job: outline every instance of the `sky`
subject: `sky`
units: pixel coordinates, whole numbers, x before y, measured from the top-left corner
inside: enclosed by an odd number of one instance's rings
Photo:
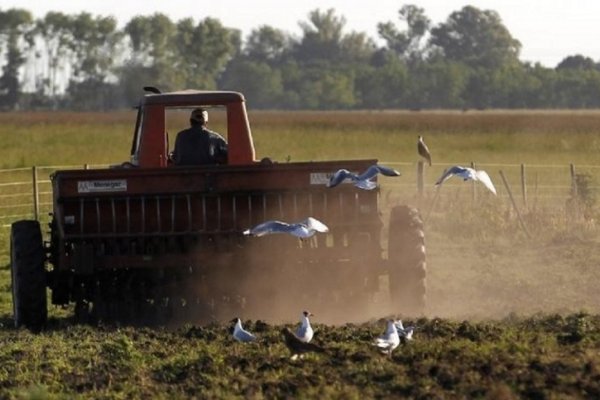
[[[114,16],[122,27],[134,16],[162,12],[175,21],[184,18],[191,17],[198,21],[207,17],[217,18],[224,26],[240,29],[244,37],[260,25],[268,25],[299,36],[301,32],[299,22],[308,20],[309,12],[316,9],[324,11],[333,8],[338,16],[346,18],[345,33],[353,31],[363,32],[378,42],[377,23],[390,21],[402,26],[398,16],[399,9],[405,4],[415,4],[423,9],[434,25],[444,22],[451,13],[467,5],[498,12],[504,24],[512,35],[522,43],[520,57],[522,61],[538,62],[547,67],[555,67],[565,56],[580,54],[600,62],[600,0],[415,0],[409,1],[373,0],[306,0],[291,2],[283,0],[215,0],[209,1],[189,0],[16,0],[0,0],[0,10],[19,8],[27,9],[36,17],[42,17],[49,11],[58,11],[70,14],[86,11],[95,15]]]

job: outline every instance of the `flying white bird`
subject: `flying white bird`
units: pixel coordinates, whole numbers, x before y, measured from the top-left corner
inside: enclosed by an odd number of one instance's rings
[[[329,228],[322,222],[309,216],[306,220],[296,223],[291,223],[293,224],[275,220],[263,222],[250,229],[244,230],[243,235],[256,236],[258,237],[270,234],[285,233],[301,238],[307,238],[312,236],[317,232],[325,233],[329,231]]]
[[[353,182],[356,187],[366,190],[372,190],[377,186],[375,182],[370,180],[380,173],[386,176],[400,176],[400,172],[391,168],[390,168],[376,164],[369,167],[366,171],[359,175],[356,174],[345,169],[340,169],[333,174],[327,184],[327,187],[331,188],[338,185],[347,179]]]
[[[388,354],[390,358],[393,350],[398,346],[400,342],[400,338],[397,330],[396,325],[394,320],[388,320],[386,330],[383,335],[376,339],[373,344],[379,348],[383,352],[381,353]]]
[[[483,170],[476,170],[472,168],[459,166],[458,165],[452,167],[445,171],[435,184],[436,185],[441,185],[445,181],[454,175],[459,176],[465,181],[470,180],[479,181],[489,190],[496,195],[496,190],[488,174]]]
[[[233,334],[233,338],[238,341],[241,342],[252,342],[256,340],[256,336],[249,332],[245,330],[242,326],[240,318],[236,318],[235,323]]]
[[[301,318],[301,324],[296,331],[296,335],[300,341],[307,343],[310,342],[313,336],[314,332],[312,328],[308,317],[314,315],[307,311],[303,311]]]
[[[419,155],[420,155],[428,161],[429,166],[431,166],[432,165],[431,156],[428,148],[424,141],[422,136],[418,136],[418,142],[417,146]]]

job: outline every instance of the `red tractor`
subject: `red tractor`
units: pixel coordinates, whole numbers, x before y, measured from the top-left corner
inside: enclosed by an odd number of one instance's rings
[[[379,189],[362,191],[349,183],[330,188],[326,185],[331,174],[340,168],[360,172],[378,161],[373,159],[314,162],[287,162],[257,161],[243,95],[237,92],[188,90],[168,93],[147,93],[140,101],[130,161],[107,169],[63,170],[52,174],[53,209],[48,240],[44,241],[38,220],[24,220],[11,224],[11,269],[15,325],[40,330],[47,321],[47,287],[51,290],[52,305],[74,305],[75,318],[84,321],[127,321],[131,323],[166,322],[178,318],[197,321],[230,318],[234,315],[263,319],[289,317],[304,309],[317,310],[322,320],[355,320],[384,285],[389,285],[391,312],[421,313],[425,303],[425,251],[422,221],[417,210],[403,205],[392,208],[386,236],[379,201]],[[229,147],[226,165],[176,166],[170,163],[166,119],[169,109],[221,108]],[[311,216],[327,224],[330,232],[301,240],[288,235],[247,237],[241,232],[266,220],[299,221]]]

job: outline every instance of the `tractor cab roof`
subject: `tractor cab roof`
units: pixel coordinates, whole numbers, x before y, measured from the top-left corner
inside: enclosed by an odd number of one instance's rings
[[[251,164],[255,163],[255,154],[250,127],[246,112],[244,96],[239,92],[225,91],[186,90],[162,93],[151,87],[147,87],[146,90],[155,90],[141,97],[131,150],[132,164],[144,167],[162,167],[167,166],[168,154],[168,141],[166,123],[166,110],[173,108],[189,108],[201,106],[223,106],[226,110],[226,135],[228,143],[228,165]]]
[[[226,105],[236,103],[241,103],[245,101],[244,97],[241,93],[232,91],[215,91],[193,90],[184,90],[180,91],[155,94],[151,93],[143,96],[142,101],[142,105],[188,106],[219,105]]]

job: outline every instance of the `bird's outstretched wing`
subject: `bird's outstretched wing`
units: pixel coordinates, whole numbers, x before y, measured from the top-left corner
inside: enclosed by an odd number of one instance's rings
[[[293,228],[290,224],[280,221],[275,220],[264,222],[257,225],[252,228],[248,229],[243,232],[244,235],[256,236],[258,237],[263,236],[268,234],[279,233],[286,233],[290,232]]]
[[[370,180],[380,173],[386,176],[399,176],[400,172],[391,168],[376,164],[371,166],[365,171],[354,179],[356,187],[366,190],[371,190],[376,188],[377,184]]]
[[[394,323],[398,332],[402,331],[404,330],[403,321],[400,319],[399,319],[394,322]]]
[[[482,170],[477,170],[476,172],[476,176],[479,181],[483,183],[486,188],[489,189],[495,196],[497,193],[495,187],[486,171]]]
[[[308,217],[306,220],[302,221],[302,224],[306,226],[309,230],[316,231],[321,233],[325,233],[329,231],[329,229],[325,224],[318,220],[312,217]]]
[[[311,352],[324,353],[325,349],[313,343],[308,343],[301,341],[289,328],[285,327],[281,331],[284,337],[284,341],[286,345],[292,354],[299,354]]]
[[[377,164],[372,165],[366,170],[361,174],[357,176],[357,179],[361,181],[364,180],[369,180],[376,176],[376,175],[380,173],[386,176],[399,176],[400,172],[394,169]]]
[[[400,334],[400,338],[406,340],[411,340],[413,339],[413,335],[415,328],[414,326],[407,326]]]
[[[331,188],[336,186],[343,182],[346,179],[350,179],[354,180],[357,179],[357,175],[351,172],[346,169],[340,169],[333,174],[330,179],[326,186]]]
[[[460,166],[456,165],[444,171],[444,172],[440,178],[436,181],[435,185],[440,185],[454,175],[459,175],[463,174],[468,171],[467,168]]]
[[[355,186],[361,189],[366,190],[372,190],[376,188],[377,186],[377,184],[376,183],[372,181],[367,179],[368,180],[359,180],[355,182]]]

